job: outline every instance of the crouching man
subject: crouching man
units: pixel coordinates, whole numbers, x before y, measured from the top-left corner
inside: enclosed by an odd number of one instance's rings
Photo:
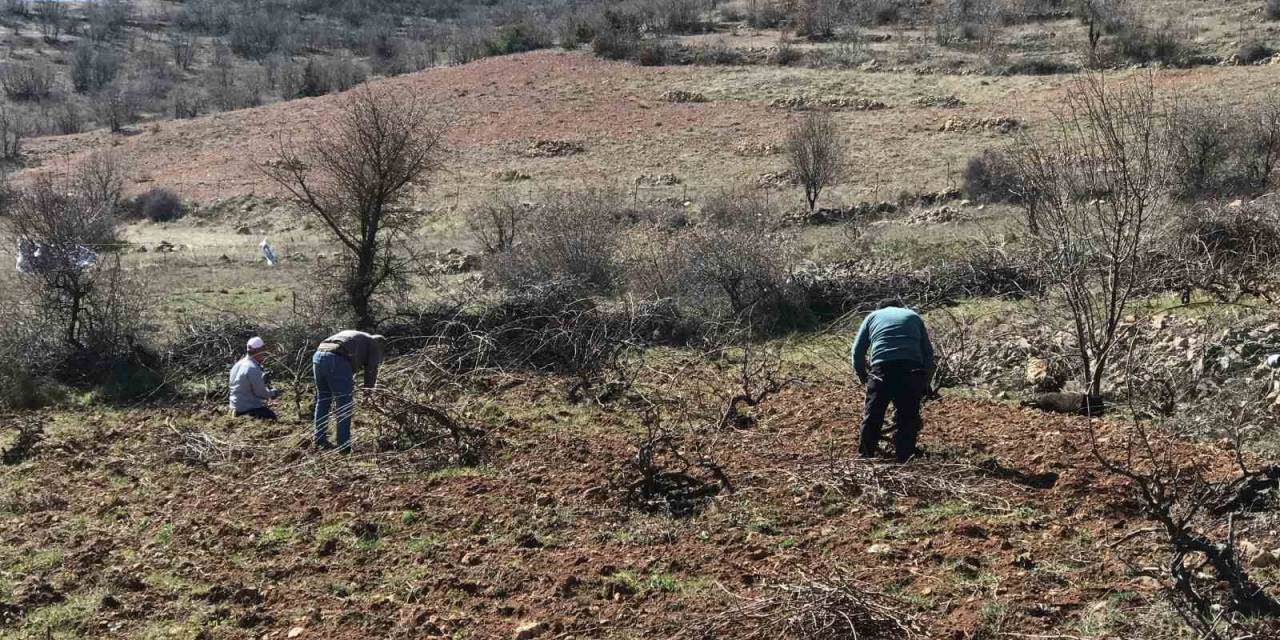
[[[859,443],[859,456],[872,457],[877,455],[886,411],[890,403],[894,404],[896,432],[894,438],[897,462],[905,462],[917,453],[917,437],[922,426],[921,405],[928,391],[930,378],[934,364],[934,353],[923,319],[896,300],[883,300],[877,309],[864,319],[851,350],[852,366],[858,378],[866,387],[864,414]]]
[[[354,372],[363,370],[363,387],[373,389],[376,385],[378,370],[384,357],[385,337],[347,329],[323,340],[313,357],[313,368],[316,390],[313,439],[316,448],[327,449],[335,448],[328,438],[328,423],[331,414],[336,414],[336,447],[340,453],[350,453],[350,426],[354,411]]]
[[[229,403],[231,409],[236,417],[247,416],[262,420],[276,420],[277,416],[267,405],[277,394],[267,387],[263,370],[261,366],[266,357],[266,345],[262,338],[255,336],[246,343],[246,355],[234,364],[230,372],[229,379],[230,388]]]

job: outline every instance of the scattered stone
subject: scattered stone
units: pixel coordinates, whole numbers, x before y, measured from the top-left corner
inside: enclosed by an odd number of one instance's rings
[[[452,275],[473,272],[479,269],[482,261],[480,255],[468,254],[455,247],[443,252],[433,252],[429,257],[426,267],[427,272],[436,275]]]
[[[1061,390],[1066,381],[1063,372],[1052,366],[1049,360],[1043,358],[1031,357],[1027,361],[1024,371],[1024,383],[1038,392],[1052,392]]]
[[[585,152],[585,148],[582,143],[573,141],[548,139],[531,140],[523,152],[523,156],[534,158],[542,158],[570,156]]]
[[[155,247],[155,251],[159,253],[172,253],[179,250],[180,246],[166,241],[162,241]]]
[[[789,96],[777,98],[771,101],[769,107],[794,111],[802,111],[814,109],[868,111],[886,109],[887,105],[881,101],[864,98],[834,97],[830,96],[817,97],[802,95],[798,96]]]
[[[1013,561],[1012,565],[1018,568],[1026,570],[1030,570],[1035,567],[1035,563],[1031,553],[1026,551],[1025,551],[1018,554]]]
[[[236,234],[241,235],[252,235],[252,230],[247,226],[239,226],[236,230]]]
[[[475,566],[481,563],[481,559],[478,554],[468,552],[463,555],[460,561],[461,564],[465,566]]]
[[[765,188],[783,188],[793,186],[798,184],[798,177],[793,171],[787,170],[777,172],[771,172],[760,174],[757,178],[756,183],[758,187]]]
[[[966,217],[959,209],[946,205],[917,212],[909,217],[904,223],[908,225],[935,224],[957,223],[966,219]]]
[[[673,186],[682,184],[682,180],[674,174],[669,173],[654,175],[642,174],[636,178],[636,184],[651,186]]]
[[[703,103],[708,101],[703,93],[681,90],[670,90],[660,94],[660,99],[666,102],[677,103]]]
[[[1261,550],[1248,559],[1248,563],[1250,567],[1255,568],[1262,569],[1280,566],[1280,555],[1277,555],[1276,550]]]
[[[581,580],[576,576],[570,575],[560,582],[556,590],[557,595],[563,598],[572,597],[581,584]]]
[[[893,554],[893,550],[890,545],[882,543],[871,544],[867,549],[866,552],[871,555],[887,556]]]
[[[290,629],[287,633],[287,638],[296,638],[302,635],[305,631],[304,627],[298,626]]]
[[[994,117],[976,118],[955,117],[947,119],[938,129],[939,132],[992,131],[998,133],[1008,133],[1018,129],[1021,125],[1017,119],[1010,117]]]
[[[515,169],[507,169],[505,170],[499,171],[494,174],[495,179],[502,182],[515,182],[529,180],[533,178],[528,174]]]

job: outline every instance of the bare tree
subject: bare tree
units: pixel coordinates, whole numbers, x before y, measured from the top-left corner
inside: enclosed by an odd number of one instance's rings
[[[487,254],[496,254],[508,251],[514,246],[520,229],[528,212],[528,207],[511,192],[499,192],[473,207],[468,212],[467,226],[474,238]]]
[[[1014,148],[1013,155],[1025,186],[1038,196],[1023,206],[1035,206],[1036,231],[1031,238],[1041,259],[1043,272],[1058,287],[1071,318],[1082,380],[1090,394],[1099,394],[1108,365],[1121,337],[1121,324],[1130,302],[1151,275],[1142,258],[1155,233],[1154,215],[1167,200],[1170,156],[1161,103],[1155,98],[1151,77],[1110,87],[1101,75],[1080,81],[1067,95],[1065,110],[1058,115],[1052,134],[1044,140],[1025,135]]]
[[[5,104],[0,104],[0,159],[7,161],[17,160],[21,157],[22,143],[24,138],[27,134],[29,128],[19,112]]]
[[[316,131],[312,141],[297,149],[280,140],[277,160],[264,168],[265,174],[279,184],[304,211],[321,221],[342,249],[344,258],[343,293],[361,328],[372,328],[377,322],[374,298],[387,285],[403,281],[410,263],[401,250],[405,237],[415,230],[423,214],[411,206],[411,187],[420,186],[438,166],[445,127],[431,115],[426,105],[414,98],[365,86],[347,96],[332,128]]]
[[[807,205],[811,212],[815,209],[817,200],[824,189],[838,182],[843,173],[845,160],[845,142],[831,116],[823,112],[812,112],[805,115],[788,130],[787,151],[790,167],[804,188]]]
[[[90,298],[95,293],[102,271],[96,252],[113,242],[117,224],[113,209],[79,188],[80,180],[63,181],[45,176],[37,179],[34,184],[18,193],[11,214],[11,232],[20,249],[20,260],[26,260],[23,271],[30,277],[42,305],[61,326],[66,343],[81,348]]]
[[[44,40],[51,44],[56,43],[62,34],[70,17],[70,4],[59,0],[36,0],[35,5],[35,13]]]

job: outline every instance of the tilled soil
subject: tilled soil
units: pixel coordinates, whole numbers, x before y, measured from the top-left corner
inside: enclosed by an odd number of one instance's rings
[[[230,420],[216,407],[45,414],[46,438],[25,462],[0,469],[0,636],[250,638],[517,637],[596,638],[744,637],[762,620],[740,613],[778,585],[815,581],[840,570],[893,602],[896,615],[926,638],[1033,637],[1151,637],[1172,618],[1160,603],[1159,582],[1142,574],[1164,561],[1152,536],[1132,535],[1147,526],[1122,482],[1102,472],[1093,459],[1084,419],[950,398],[927,406],[923,442],[930,456],[904,466],[853,460],[860,396],[850,389],[798,385],[765,403],[751,429],[683,436],[680,444],[716,460],[732,485],[686,518],[647,513],[624,504],[621,472],[640,438],[635,414],[625,408],[564,406],[549,401],[550,381],[532,379],[493,398],[500,446],[480,468],[405,469],[392,454],[340,457],[297,447],[305,424],[293,418],[272,426]],[[1222,475],[1231,467],[1230,455],[1214,446],[1186,444],[1185,462]],[[207,466],[182,461],[179,434],[198,430],[214,437]],[[1267,549],[1278,545],[1261,514],[1256,522],[1236,522],[1237,535]],[[1098,422],[1101,446],[1122,427]]]

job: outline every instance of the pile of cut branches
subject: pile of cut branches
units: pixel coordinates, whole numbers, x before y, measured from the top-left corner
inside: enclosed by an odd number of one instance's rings
[[[374,422],[376,447],[379,451],[413,454],[416,463],[439,466],[473,466],[483,461],[492,443],[489,432],[484,429],[463,424],[445,408],[414,399],[383,387],[365,391],[369,397],[368,404],[376,417]]]
[[[899,611],[898,603],[890,597],[863,585],[842,571],[837,571],[820,579],[799,572],[792,581],[771,586],[770,593],[758,599],[745,599],[743,604],[714,619],[700,634],[704,638],[732,636],[743,640],[785,639],[792,640],[830,640],[852,638],[871,640],[911,638],[917,633],[911,620]]]

